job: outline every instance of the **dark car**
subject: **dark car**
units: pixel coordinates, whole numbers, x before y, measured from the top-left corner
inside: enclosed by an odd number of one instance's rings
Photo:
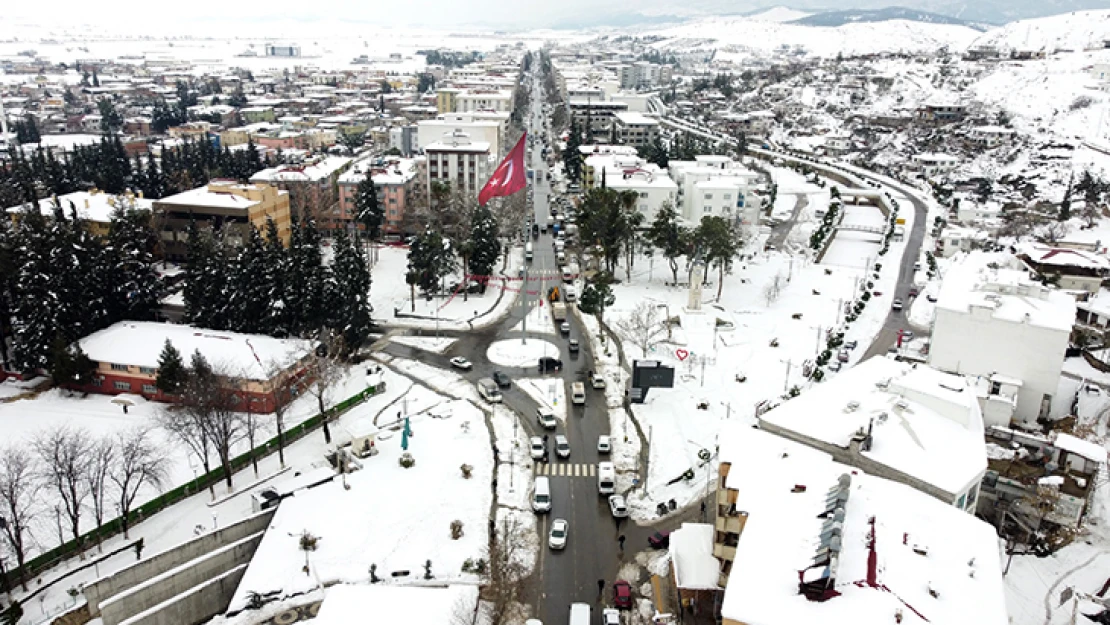
[[[669,547],[670,533],[669,531],[661,531],[655,533],[648,537],[649,546],[655,549],[664,549]]]
[[[503,388],[511,386],[511,380],[509,376],[504,373],[500,371],[494,371],[491,377],[499,387],[503,387]]]
[[[563,362],[559,359],[551,357],[543,357],[539,359],[539,364],[538,364],[540,373],[551,371],[561,371],[563,367]]]
[[[632,605],[632,593],[630,584],[626,581],[622,580],[617,580],[613,583],[614,599],[614,606],[621,609],[631,609]]]
[[[568,348],[571,353],[577,353],[580,349],[580,345],[578,339],[570,339],[569,343]]]

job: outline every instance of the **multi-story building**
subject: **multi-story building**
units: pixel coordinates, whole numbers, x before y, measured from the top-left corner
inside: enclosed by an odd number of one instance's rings
[[[472,141],[466,133],[454,132],[438,141],[427,145],[424,150],[427,161],[427,196],[431,198],[431,186],[435,183],[446,183],[465,194],[476,194],[485,184],[490,172],[490,144],[482,141]]]
[[[266,233],[267,223],[272,218],[284,245],[289,243],[291,217],[288,192],[266,184],[240,184],[228,181],[214,181],[205,186],[154,201],[153,208],[165,257],[170,260],[187,260],[187,242],[189,225],[195,222],[200,229],[209,231],[235,244],[242,244],[252,227]]]
[[[1110,275],[1110,263],[1105,256],[1089,251],[1064,247],[1054,247],[1037,243],[1026,242],[1016,245],[1017,257],[1031,270],[1044,279],[1053,281],[1061,289],[1085,292],[1091,294],[1098,294],[1102,284]]]
[[[100,236],[108,236],[113,214],[119,209],[153,210],[153,201],[143,198],[141,191],[137,196],[129,192],[122,195],[109,194],[94,189],[89,191],[81,191],[39,200],[38,207],[40,213],[48,218],[53,218],[56,210],[60,209],[66,219],[71,219],[74,212],[91,233]],[[26,208],[26,204],[5,209],[9,215],[17,224]]]
[[[420,191],[419,168],[416,160],[392,157],[358,161],[339,178],[339,212],[337,219],[349,224],[358,219],[355,201],[358,186],[370,172],[376,188],[379,202],[384,214],[382,230],[384,236],[389,237],[403,234],[406,211],[413,207]]]
[[[352,158],[340,156],[323,156],[312,158],[300,164],[288,164],[262,170],[254,174],[249,181],[253,183],[262,183],[272,185],[289,192],[293,216],[298,217],[304,214],[311,214],[321,222],[320,226],[328,230],[335,225],[327,222],[327,215],[331,214],[338,200],[337,178],[352,164]]]
[[[671,176],[677,185],[676,206],[679,216],[691,225],[697,225],[704,216],[716,216],[735,219],[741,224],[750,226],[758,223],[759,202],[754,191],[760,175],[726,156],[704,155],[696,156],[694,161],[669,161],[668,168]]]
[[[199,352],[214,366],[223,386],[233,397],[240,410],[246,410],[248,404],[252,413],[269,413],[275,410],[275,399],[282,399],[286,402],[300,394],[297,389],[311,381],[306,366],[313,353],[311,342],[295,339],[279,339],[262,335],[250,335],[155,322],[123,321],[87,336],[78,342],[81,348],[96,365],[94,382],[77,388],[84,391],[114,395],[124,393],[139,395],[153,401],[172,401],[156,385],[160,354],[167,340],[184,356]]]
[[[829,454],[758,429],[738,424],[724,428],[719,438],[719,460],[714,515],[713,552],[720,562],[719,585],[726,589],[720,604],[721,621],[726,625],[794,625],[798,623],[968,623],[1002,625],[1009,623],[995,529],[976,517],[907,486],[835,462]]]
[[[478,141],[482,141],[490,144],[490,154],[496,156],[500,155],[501,143],[501,125],[498,121],[476,119],[473,114],[467,113],[440,114],[435,120],[426,120],[417,122],[418,133],[417,142],[418,149],[423,149],[428,145],[441,140],[444,136],[457,132],[466,134]]]
[[[398,150],[402,156],[409,157],[418,150],[418,126],[414,125],[397,125],[389,128],[388,132],[389,140],[389,148]]]
[[[625,102],[597,101],[590,99],[584,100],[568,100],[568,107],[572,118],[577,127],[588,136],[585,142],[591,142],[596,138],[607,141],[610,137],[617,113],[627,112],[629,105]]]
[[[478,89],[465,91],[455,95],[455,110],[450,112],[464,113],[482,111],[511,112],[513,95],[511,90]],[[437,112],[439,108],[437,100]]]
[[[637,147],[647,146],[659,138],[659,122],[640,113],[632,112],[621,112],[614,114],[614,119],[617,143]]]
[[[1031,279],[1027,271],[1013,255],[973,252],[948,267],[938,295],[929,351],[929,365],[937,369],[977,378],[985,423],[1006,426],[1015,421],[1032,426],[1037,419],[1048,416],[1053,397],[1058,388],[1064,358],[1076,312],[1074,298]]]
[[[654,88],[671,81],[672,68],[667,65],[661,65],[644,61],[638,61],[631,64],[618,66],[617,71],[620,88],[633,90]]]
[[[438,113],[442,114],[455,112],[457,106],[456,99],[461,90],[453,87],[443,87],[436,90],[436,109]]]

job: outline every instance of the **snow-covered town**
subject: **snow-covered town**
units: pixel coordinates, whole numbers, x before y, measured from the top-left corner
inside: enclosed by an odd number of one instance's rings
[[[794,625],[798,623],[1065,625],[1110,623],[1110,11],[1097,3],[984,3],[949,14],[945,3],[774,6],[738,0],[694,8],[648,2],[608,6],[524,4],[517,22],[437,0],[383,9],[381,16],[326,4],[270,15],[199,3],[177,22],[96,15],[65,0],[0,15],[0,412],[0,622],[12,625],[257,625],[385,623],[452,625]]]

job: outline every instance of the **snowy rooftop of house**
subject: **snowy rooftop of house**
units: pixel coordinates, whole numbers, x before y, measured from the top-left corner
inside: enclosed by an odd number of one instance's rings
[[[488,153],[490,148],[490,143],[482,141],[472,141],[469,134],[462,132],[453,132],[445,135],[441,140],[429,144],[424,148],[425,152],[468,152]]]
[[[619,145],[583,145],[579,147],[579,151],[586,157],[602,155],[613,155],[638,156],[638,151],[635,147]]]
[[[349,157],[337,156],[329,156],[305,165],[282,165],[278,167],[264,169],[256,173],[249,179],[253,182],[319,182],[329,177],[345,167],[353,160]]]
[[[152,200],[135,197],[118,196],[101,192],[92,193],[85,190],[57,196],[57,201],[68,220],[71,210],[71,203],[75,207],[79,218],[90,222],[107,223],[111,221],[111,216],[119,206],[133,207],[137,209],[152,210]],[[55,198],[46,198],[39,200],[38,205],[40,212],[48,217],[53,216],[55,208]],[[17,213],[24,210],[24,205],[6,208],[7,213]]]
[[[186,361],[198,349],[214,367],[223,368],[237,376],[255,380],[268,380],[272,366],[285,368],[300,360],[309,350],[311,345],[307,341],[202,329],[184,325],[152,322],[122,321],[79,340],[80,348],[94,361],[153,368],[157,368],[160,354],[166,340],[170,340]]]
[[[1100,315],[1110,317],[1110,291],[1103,289],[1099,289],[1101,290],[1085,302],[1077,302],[1077,307]]]
[[[973,307],[991,310],[994,319],[1065,331],[1070,331],[1075,319],[1075,300],[1065,293],[1044,286],[1032,280],[1024,269],[1014,268],[1015,257],[1005,253],[973,252],[951,264],[944,276],[938,296],[937,308],[967,314],[971,313]]]
[[[605,172],[606,186],[615,189],[635,189],[654,188],[666,190],[676,190],[677,186],[667,173],[667,171],[650,164],[638,167],[630,168],[622,167],[617,163],[602,166]],[[601,172],[595,171],[595,184],[600,186]]]
[[[1055,446],[1066,451],[1079,455],[1090,460],[1103,463],[1107,462],[1107,449],[1100,445],[1074,436],[1066,433],[1058,433],[1054,442]]]
[[[828,454],[738,423],[723,430],[720,437],[720,462],[731,464],[725,487],[737,490],[736,508],[747,514],[721,607],[724,618],[756,625],[794,625],[800,623],[895,623],[895,613],[902,612],[902,625],[945,624],[1005,625],[1008,621],[995,530],[977,518],[901,484],[875,477],[832,461]],[[811,601],[799,592],[799,573],[812,566],[820,538],[828,493],[845,473],[850,476],[839,556],[831,572],[836,595],[823,602]],[[810,569],[806,579],[817,577],[818,570]]]
[[[681,527],[670,535],[669,550],[673,565],[676,586],[682,589],[717,589],[719,577],[719,562],[713,555],[714,526],[709,524],[695,523],[683,523]]]
[[[858,431],[872,429],[871,450],[860,452],[864,457],[934,486],[953,495],[966,491],[970,485],[979,481],[987,467],[983,443],[983,424],[979,406],[974,394],[962,377],[941,372],[924,365],[916,366],[882,357],[873,357],[761,416],[761,421],[837,447],[848,448],[851,439]]]
[[[951,155],[939,153],[921,153],[923,154],[914,155],[913,159],[918,162],[928,163],[949,164],[955,163],[960,160],[956,157]]]
[[[402,184],[409,181],[417,175],[417,165],[415,159],[399,158],[392,158],[377,162],[366,160],[356,161],[354,165],[339,177],[339,182],[346,184],[357,184],[364,180],[367,169],[374,171],[373,178],[376,185]]]
[[[188,206],[200,206],[212,208],[235,209],[248,210],[259,202],[231,192],[233,187],[251,187],[255,185],[239,185],[228,183],[210,183],[210,184],[160,199],[155,201],[160,205],[166,204]],[[282,191],[278,193],[288,193]]]
[[[366,622],[387,623],[404,623],[408,625],[439,625],[455,622],[459,614],[472,614],[478,598],[478,588],[474,585],[453,585],[445,587],[403,586],[388,584],[367,585],[336,585],[327,590],[317,616],[313,621],[314,625],[347,625]]]
[[[1028,255],[1033,262],[1044,265],[1079,267],[1097,270],[1110,270],[1110,261],[1100,255],[1082,250],[1067,248],[1059,248],[1032,242],[1026,242],[1016,245],[1019,254]]]
[[[656,120],[638,112],[619,112],[615,114],[615,118],[623,124],[630,125],[648,125],[657,126],[659,122]]]
[[[101,141],[102,136],[93,134],[71,134],[49,135],[45,134],[40,136],[40,143],[36,144],[23,144],[22,146],[28,154],[32,152],[39,147],[46,149],[56,149],[69,151],[78,146],[97,144]]]

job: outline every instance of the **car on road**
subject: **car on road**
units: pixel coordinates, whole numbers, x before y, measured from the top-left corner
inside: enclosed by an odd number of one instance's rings
[[[467,359],[461,356],[457,356],[450,359],[450,363],[453,367],[464,370],[471,370],[473,366],[471,362]]]
[[[845,341],[844,346],[846,349],[853,350],[858,347],[858,340],[850,340],[846,342]]]
[[[569,323],[564,321],[560,324],[559,328],[562,335],[569,335],[571,328]]]
[[[838,354],[837,359],[840,363],[845,363],[849,361],[850,357],[849,351],[846,349],[841,349]]]
[[[593,372],[590,376],[591,387],[594,389],[606,389],[606,382],[604,377],[600,373]]]
[[[562,370],[563,364],[561,360],[551,357],[543,357],[539,359],[539,371],[542,373],[553,371],[557,372]]]
[[[542,459],[546,451],[546,447],[543,438],[539,437],[530,437],[530,457],[533,459]]]
[[[629,582],[622,580],[617,580],[613,583],[614,599],[614,605],[620,609],[631,609],[632,605],[632,591]]]
[[[614,608],[606,608],[602,610],[602,625],[620,625],[620,611]]]
[[[496,369],[492,374],[492,378],[499,387],[505,388],[510,387],[512,383],[510,377],[506,374]]]
[[[655,549],[664,549],[669,547],[670,533],[669,531],[659,531],[648,537],[649,546]]]
[[[895,299],[892,304],[892,310],[897,311],[903,310],[903,301],[900,299]]]
[[[903,345],[908,342],[913,340],[916,337],[913,331],[905,329],[900,332],[902,339]]]
[[[553,519],[549,535],[549,547],[554,550],[560,550],[566,547],[569,530],[569,523],[564,519]]]
[[[568,440],[565,436],[560,434],[555,436],[555,448],[557,456],[565,459],[570,457],[570,448]]]
[[[557,428],[557,420],[553,411],[547,408],[537,408],[536,415],[537,413],[537,421],[543,428],[552,430]]]
[[[919,294],[919,288],[915,286],[916,287],[911,287],[908,292],[908,296],[911,297],[917,297]]]
[[[580,345],[578,339],[570,339],[568,346],[569,351],[572,353],[576,353],[580,351]]]
[[[603,434],[599,436],[597,447],[598,454],[607,454],[611,452],[611,439],[607,434]]]
[[[838,372],[842,369],[842,363],[838,361],[834,361],[828,364],[829,371]]]
[[[629,516],[629,511],[626,503],[624,497],[618,494],[614,494],[609,497],[608,502],[613,518],[624,518]]]

